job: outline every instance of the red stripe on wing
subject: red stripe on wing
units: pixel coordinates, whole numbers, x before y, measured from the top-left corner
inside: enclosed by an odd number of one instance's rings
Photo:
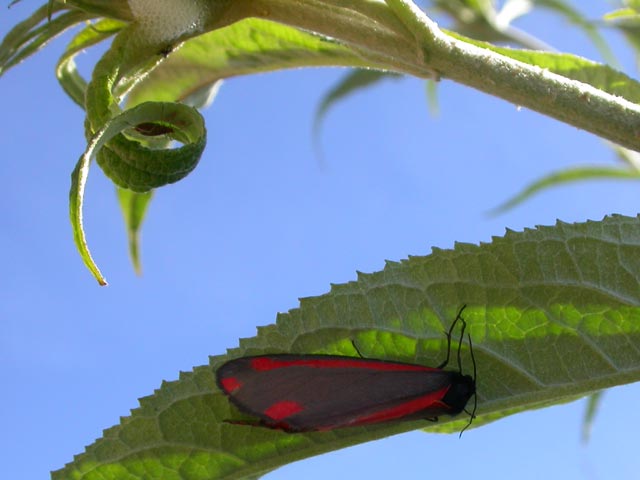
[[[280,357],[272,356],[266,357],[255,357],[251,358],[251,367],[257,371],[267,371],[290,367],[331,368],[343,368],[366,369],[381,371],[432,371],[440,369],[420,365],[392,362],[345,357],[318,356],[288,358],[284,355]]]
[[[349,424],[355,426],[375,423],[400,419],[411,415],[417,412],[424,412],[424,418],[428,417],[428,409],[438,409],[442,408],[449,409],[449,406],[441,401],[444,396],[450,387],[447,387],[436,392],[430,393],[418,398],[404,402],[396,406],[367,415],[355,418],[355,420]]]

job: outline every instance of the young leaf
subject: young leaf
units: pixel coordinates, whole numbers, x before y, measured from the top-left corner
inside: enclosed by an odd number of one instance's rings
[[[498,215],[517,206],[534,195],[546,189],[571,183],[589,180],[640,180],[640,170],[619,167],[595,166],[580,166],[566,169],[546,175],[527,186],[520,192],[489,212],[490,215]]]
[[[183,99],[192,92],[221,79],[244,74],[255,73],[307,66],[368,66],[354,52],[332,40],[272,22],[256,19],[248,19],[224,28],[210,32],[188,40],[179,48],[169,54],[167,59],[159,65],[131,90],[127,100],[129,105],[151,100],[178,101]]]
[[[52,474],[54,480],[105,478],[178,478],[183,479],[254,478],[288,462],[392,434],[418,428],[458,431],[460,425],[445,416],[436,424],[423,421],[299,434],[225,422],[246,419],[215,386],[215,369],[229,358],[266,353],[320,353],[354,355],[353,341],[365,357],[438,365],[445,356],[446,340],[443,333],[463,304],[467,304],[464,314],[473,343],[477,368],[478,416],[476,426],[522,410],[565,402],[604,388],[640,380],[640,219],[616,216],[599,221],[513,232],[482,245],[457,244],[453,250],[434,249],[432,255],[388,263],[382,272],[358,275],[358,281],[333,286],[329,294],[301,300],[300,307],[278,317],[276,324],[260,328],[257,337],[240,341],[240,347],[223,356],[212,357],[209,365],[198,367],[139,401],[141,406],[64,468]],[[467,348],[463,346],[463,368],[470,365]]]
[[[75,25],[93,18],[91,14],[78,10],[65,12],[52,19],[51,15],[65,8],[57,3],[42,6],[32,14],[32,16],[15,26],[5,37],[0,45],[0,76],[12,67],[18,64],[44,47],[53,39]]]
[[[594,421],[602,401],[604,391],[599,391],[590,395],[587,400],[587,407],[585,411],[582,428],[582,442],[585,444],[589,442]]]
[[[77,71],[74,59],[80,53],[115,34],[124,27],[124,23],[114,20],[105,19],[83,29],[76,35],[68,45],[64,53],[59,60],[56,69],[56,76],[62,88],[74,102],[84,109],[85,105],[87,82]]]
[[[578,27],[587,35],[606,61],[610,63],[615,63],[615,56],[604,39],[599,33],[595,23],[585,18],[583,14],[566,1],[562,0],[534,0],[534,4],[545,7],[562,16],[568,21]]]
[[[124,217],[127,230],[130,256],[135,270],[137,274],[141,274],[140,247],[139,249],[141,227],[149,205],[153,195],[153,191],[141,193],[131,191],[127,189],[117,188],[118,200]]]
[[[313,129],[314,137],[318,141],[323,120],[331,107],[346,97],[371,86],[385,79],[397,79],[402,77],[401,75],[391,72],[372,70],[356,69],[347,74],[328,92],[323,97],[315,113]]]

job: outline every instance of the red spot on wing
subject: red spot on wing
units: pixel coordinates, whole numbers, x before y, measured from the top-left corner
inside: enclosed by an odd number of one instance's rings
[[[294,401],[289,401],[285,400],[273,404],[264,411],[264,415],[265,415],[274,420],[281,420],[291,416],[303,410],[303,406],[298,403]]]
[[[227,377],[229,378],[224,378],[220,380],[220,383],[222,387],[226,393],[232,393],[237,390],[242,386],[242,384],[237,378],[233,377]]]
[[[272,357],[256,357],[251,359],[251,367],[257,371],[266,371],[290,367],[326,368],[330,369],[335,368],[368,369],[380,371],[433,371],[438,369],[419,365],[393,362],[375,361],[363,359],[344,357],[320,357],[298,358],[292,359]]]

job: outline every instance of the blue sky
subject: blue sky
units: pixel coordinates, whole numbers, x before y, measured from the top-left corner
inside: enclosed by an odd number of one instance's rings
[[[143,232],[143,277],[134,276],[127,254],[124,229],[112,187],[97,167],[90,172],[85,212],[88,240],[111,286],[100,289],[81,264],[70,235],[67,199],[70,172],[84,147],[83,114],[58,87],[52,71],[65,43],[62,39],[0,79],[0,132],[2,193],[0,197],[0,259],[4,273],[0,278],[0,418],[4,477],[15,479],[43,478],[66,463],[164,381],[236,345],[239,338],[253,336],[257,326],[274,322],[276,313],[298,306],[298,298],[326,293],[330,284],[355,280],[356,271],[372,272],[382,269],[385,261],[429,253],[431,247],[449,248],[457,241],[479,243],[512,229],[601,218],[610,212],[636,216],[640,194],[637,183],[592,182],[550,191],[497,218],[487,218],[486,212],[543,174],[569,165],[614,162],[612,154],[597,137],[444,80],[439,87],[440,115],[429,115],[423,82],[412,79],[386,82],[331,109],[323,132],[324,166],[315,157],[311,133],[313,114],[322,96],[344,72],[327,69],[290,71],[229,80],[206,115],[209,144],[198,168],[186,180],[157,192]],[[461,478],[577,479],[634,478],[640,469],[633,426],[640,424],[638,384],[607,391],[588,447],[579,442],[584,402],[521,414],[466,433],[462,438],[414,432],[298,462],[271,473],[268,478],[355,478],[386,479],[395,474],[435,479],[455,474]],[[598,59],[584,38],[550,16],[537,16],[522,25],[560,49]],[[33,10],[38,3],[26,0],[0,14],[0,35]]]

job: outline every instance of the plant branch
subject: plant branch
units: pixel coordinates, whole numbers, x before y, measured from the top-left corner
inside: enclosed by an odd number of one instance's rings
[[[625,99],[605,92],[589,85],[510,58],[495,52],[475,46],[447,35],[410,0],[385,0],[391,9],[422,42],[428,53],[430,66],[445,77],[539,112],[595,134],[633,150],[640,150],[640,106]]]
[[[348,45],[377,67],[425,78],[436,76],[447,78],[559,120],[631,149],[640,151],[640,106],[620,97],[608,93],[582,82],[559,75],[455,38],[443,31],[410,0],[387,0],[383,3],[375,0],[239,0],[236,5],[243,9],[245,14],[278,22],[331,37]]]

